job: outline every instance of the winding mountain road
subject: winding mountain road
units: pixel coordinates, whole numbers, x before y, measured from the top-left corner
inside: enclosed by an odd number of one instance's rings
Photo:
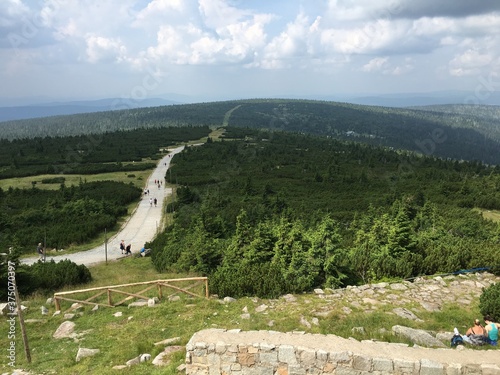
[[[117,234],[107,241],[107,260],[115,260],[124,256],[119,249],[119,245],[122,239],[127,244],[131,244],[131,249],[133,254],[137,254],[146,242],[153,240],[158,231],[161,229],[163,217],[162,216],[165,198],[172,193],[172,188],[165,188],[165,177],[171,161],[175,154],[179,153],[184,149],[184,145],[170,150],[171,152],[159,161],[156,168],[149,177],[146,184],[143,189],[149,189],[149,195],[142,194],[141,200],[130,217]],[[46,262],[52,259],[57,262],[66,259],[68,259],[78,264],[90,265],[106,261],[106,252],[105,243],[93,249],[76,253],[59,255],[53,255],[49,253],[46,256]],[[38,261],[38,256],[25,258],[20,261],[25,264],[32,264]],[[156,198],[158,202],[156,206],[150,204],[150,199]],[[163,181],[159,188],[154,181]]]

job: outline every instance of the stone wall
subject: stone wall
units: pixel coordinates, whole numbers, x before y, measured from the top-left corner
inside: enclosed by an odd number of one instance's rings
[[[345,375],[382,374],[421,375],[464,375],[468,374],[487,375],[500,374],[500,351],[494,350],[448,349],[429,349],[398,344],[346,339],[333,335],[306,334],[301,332],[291,333],[283,333],[272,331],[250,331],[210,329],[195,333],[186,347],[186,375],[215,375],[224,374],[247,375],[320,375],[324,374]]]

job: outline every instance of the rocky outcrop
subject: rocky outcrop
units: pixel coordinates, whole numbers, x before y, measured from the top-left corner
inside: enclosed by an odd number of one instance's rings
[[[444,348],[448,346],[441,341],[436,338],[429,333],[425,331],[411,328],[397,325],[392,327],[392,332],[396,335],[404,338],[411,342],[424,347]]]

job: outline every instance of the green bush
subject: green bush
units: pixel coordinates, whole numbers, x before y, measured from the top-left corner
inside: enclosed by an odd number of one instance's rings
[[[28,267],[27,273],[30,274],[33,281],[31,293],[35,291],[40,291],[45,293],[49,292],[50,293],[60,288],[67,286],[72,286],[87,283],[91,281],[91,274],[88,268],[84,265],[79,265],[67,259],[56,263],[53,259],[49,262],[38,262]]]
[[[51,178],[46,178],[41,180],[41,183],[44,184],[61,184],[65,183],[65,177],[55,177]]]
[[[90,282],[92,280],[90,270],[84,265],[79,265],[67,259],[56,263],[52,260],[44,263],[40,261],[29,266],[20,264],[16,253],[0,263],[0,301],[6,301],[8,296],[9,275],[15,273],[15,279],[20,295],[26,296],[36,292],[40,292],[46,294],[52,293],[56,290],[68,286],[73,286]],[[10,271],[8,266],[10,263],[11,266]]]
[[[481,314],[486,315],[490,315],[495,322],[500,321],[500,283],[496,283],[484,289],[480,297],[480,302],[479,306]]]

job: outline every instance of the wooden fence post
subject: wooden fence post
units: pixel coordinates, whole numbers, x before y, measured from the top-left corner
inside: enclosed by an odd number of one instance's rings
[[[162,297],[162,287],[160,283],[157,284],[158,290],[158,296],[160,297],[158,297],[161,301]]]

